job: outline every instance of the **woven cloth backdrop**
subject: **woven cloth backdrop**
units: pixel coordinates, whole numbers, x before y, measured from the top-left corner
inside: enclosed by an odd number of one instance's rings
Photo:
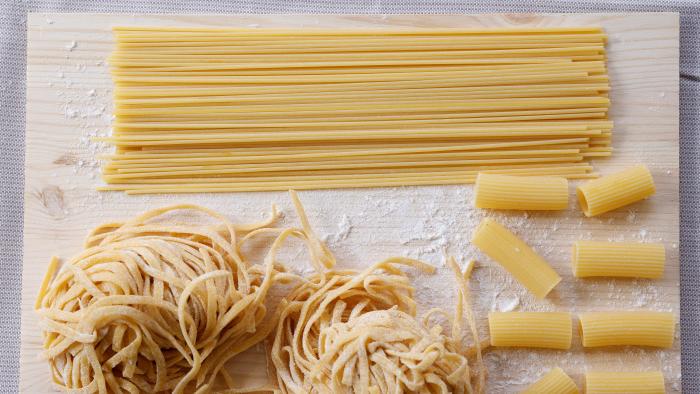
[[[364,13],[368,14],[526,12],[638,12],[675,11],[681,14],[680,108],[681,120],[680,146],[681,260],[681,318],[683,373],[683,392],[700,394],[700,269],[697,265],[700,257],[700,3],[696,0],[603,1],[509,0],[474,1],[470,0],[228,0],[197,1],[191,0],[0,0],[0,257],[0,393],[18,392],[20,325],[20,299],[22,260],[23,178],[24,163],[26,22],[28,12],[166,13],[288,13],[333,14]]]

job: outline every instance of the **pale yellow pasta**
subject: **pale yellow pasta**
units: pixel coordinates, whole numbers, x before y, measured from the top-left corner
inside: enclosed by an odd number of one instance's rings
[[[589,372],[585,374],[585,388],[587,394],[627,394],[631,393],[640,394],[661,394],[665,393],[665,386],[663,374],[657,370],[652,372]]]
[[[578,394],[579,392],[578,388],[572,379],[560,368],[556,367],[551,370],[536,382],[528,387],[522,394]]]
[[[274,208],[269,218],[258,223],[237,225],[208,208],[185,204],[150,211],[123,223],[114,222],[100,226],[89,235],[83,252],[59,268],[59,258],[53,257],[39,291],[36,307],[44,334],[44,357],[48,360],[54,387],[69,393],[232,393],[255,392],[309,393],[353,392],[362,393],[483,393],[487,373],[481,351],[489,345],[481,341],[467,283],[474,261],[463,272],[454,258],[447,259],[457,283],[457,301],[454,316],[436,307],[417,319],[414,292],[408,277],[397,265],[405,265],[431,274],[436,269],[419,261],[394,256],[361,271],[334,269],[336,258],[314,232],[295,192],[290,191],[302,228],[269,227],[279,216]],[[275,335],[269,355],[280,387],[263,386],[244,388],[226,371],[230,359],[269,337],[272,331]],[[316,274],[303,278],[287,272],[276,256],[291,237],[304,243]],[[242,252],[253,239],[275,236],[264,257],[251,257]],[[274,285],[285,285],[296,282],[289,296],[273,306],[266,298]],[[448,332],[435,317],[446,317],[452,327]],[[471,332],[471,343],[465,342],[464,332]],[[194,215],[206,215],[201,223]],[[178,211],[186,211],[186,215],[175,217]]]
[[[673,314],[669,312],[629,312],[616,311],[612,312],[591,312],[579,314],[581,339],[584,347],[594,347],[626,345],[646,346],[668,348],[673,345],[675,326],[675,319]]]
[[[655,243],[613,242],[583,241],[576,241],[573,246],[572,257],[573,272],[576,277],[626,277],[649,278],[659,278],[663,276],[665,261],[665,249],[663,244]]]
[[[96,228],[88,237],[84,250],[58,268],[58,258],[53,258],[40,289],[36,305],[44,340],[42,356],[48,363],[54,388],[71,393],[182,393],[209,392],[222,381],[222,389],[235,386],[223,367],[229,360],[265,339],[275,326],[276,317],[265,304],[271,286],[291,279],[269,260],[257,265],[240,251],[244,236],[252,231],[264,231],[278,216],[275,209],[269,219],[260,223],[236,225],[224,216],[208,209],[190,204],[182,204],[153,210],[122,223],[109,223]],[[187,225],[176,213],[189,218]]]
[[[532,293],[539,298],[543,298],[561,281],[561,277],[550,267],[548,263],[520,239],[506,228],[491,218],[485,218],[477,228],[472,237],[472,243],[484,253],[501,265]]]
[[[651,173],[645,165],[637,165],[637,166],[598,179],[592,180],[582,185],[577,188],[577,197],[582,210],[586,216],[595,216],[633,203],[647,198],[655,193],[655,186]]]
[[[492,312],[488,315],[491,345],[498,347],[529,347],[538,348],[569,349],[572,341],[572,315],[567,312]]]
[[[592,158],[612,155],[609,86],[606,64],[606,34],[601,28],[520,30],[516,29],[471,30],[422,28],[406,34],[396,29],[220,29],[213,33],[205,29],[131,28],[116,27],[114,33],[116,46],[109,60],[114,87],[114,120],[111,136],[95,138],[116,146],[103,168],[103,190],[119,190],[131,194],[260,191],[474,183],[478,172],[520,170],[519,175],[556,176],[570,179],[597,178],[591,168],[570,172],[572,166],[587,165]],[[134,161],[133,153],[144,156]]]
[[[475,207],[480,208],[515,210],[562,210],[568,207],[568,181],[565,177],[543,176],[515,176],[498,174],[478,173],[475,184]]]
[[[276,263],[276,254],[288,237],[298,237],[306,242],[316,274],[309,276],[297,286],[280,302],[279,317],[270,353],[280,388],[274,392],[300,394],[317,393],[401,393],[405,392],[428,393],[482,393],[486,376],[481,350],[488,345],[481,343],[471,305],[471,297],[468,285],[469,269],[462,271],[452,257],[447,261],[458,283],[455,317],[448,317],[453,328],[449,334],[430,318],[435,315],[448,316],[442,309],[431,309],[420,320],[416,318],[416,304],[413,298],[414,292],[408,277],[397,265],[406,265],[428,273],[435,272],[433,267],[415,260],[397,257],[390,258],[360,271],[334,269],[335,259],[332,254],[314,234],[299,201],[295,198],[303,229],[292,229],[282,232],[275,241],[266,260]],[[471,331],[473,346],[468,348],[463,341],[462,331]],[[475,359],[475,367],[470,366],[470,358]]]

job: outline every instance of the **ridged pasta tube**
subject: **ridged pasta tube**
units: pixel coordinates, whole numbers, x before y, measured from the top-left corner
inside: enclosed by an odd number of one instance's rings
[[[572,315],[567,312],[492,312],[488,314],[491,343],[495,347],[526,347],[560,349],[564,350],[570,348],[572,339]]]
[[[577,188],[577,197],[582,210],[587,217],[596,216],[647,198],[655,193],[655,185],[651,174],[648,168],[644,165],[639,165],[620,172],[587,182]]]
[[[488,256],[496,261],[501,265],[538,298],[543,298],[561,281],[561,277],[551,268],[547,262],[534,251],[524,242],[506,228],[491,218],[486,218],[478,226],[472,237],[472,243]]]
[[[665,387],[663,373],[656,371],[650,372],[589,372],[585,374],[585,385],[587,394],[627,394],[631,393],[640,394],[661,394],[665,393]]]
[[[594,347],[624,345],[646,346],[668,348],[673,345],[675,326],[675,319],[673,314],[669,312],[650,312],[644,311],[627,312],[616,311],[612,312],[595,312],[583,313],[579,315],[581,337],[584,347]]]
[[[609,242],[585,241],[578,241],[573,244],[572,257],[573,272],[576,277],[630,277],[655,279],[663,276],[665,263],[665,249],[663,244],[657,243]]]
[[[484,173],[478,173],[475,184],[475,207],[482,208],[513,210],[562,210],[568,208],[568,182],[566,178],[560,177],[538,176],[518,176]]]
[[[578,394],[579,392],[578,388],[572,379],[560,368],[556,367],[551,370],[536,382],[531,385],[524,391],[520,394]]]

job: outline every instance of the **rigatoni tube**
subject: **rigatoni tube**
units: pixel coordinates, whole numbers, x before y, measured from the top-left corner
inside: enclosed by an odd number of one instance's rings
[[[473,235],[472,243],[484,253],[501,265],[523,285],[538,298],[543,298],[561,281],[561,277],[551,268],[547,262],[534,251],[524,242],[506,228],[491,218],[485,218],[479,225]]]
[[[475,184],[475,207],[482,208],[516,210],[562,210],[568,208],[568,182],[566,178],[560,177],[538,176],[518,176],[484,173],[478,173]]]
[[[640,394],[661,394],[665,393],[665,386],[663,374],[657,370],[650,372],[589,372],[585,374],[585,389],[587,394],[627,394],[631,393]]]
[[[562,369],[557,367],[552,369],[551,371],[546,374],[536,382],[531,385],[524,391],[520,394],[578,394],[579,392],[578,388],[574,382]]]
[[[606,242],[590,241],[578,241],[573,245],[572,256],[573,273],[577,277],[615,277],[658,278],[663,277],[665,262],[665,249],[663,244],[657,243]]]
[[[488,315],[491,345],[498,347],[526,347],[560,349],[570,349],[572,337],[572,315],[567,312],[492,312]]]
[[[674,339],[675,323],[674,315],[669,312],[649,312],[645,311],[633,312],[595,312],[583,313],[579,315],[581,337],[584,347],[594,347],[628,345],[667,348],[671,347]]]
[[[587,217],[595,216],[630,204],[647,198],[655,193],[655,186],[651,173],[645,165],[639,165],[620,172],[587,182],[577,188],[577,197],[582,210]]]

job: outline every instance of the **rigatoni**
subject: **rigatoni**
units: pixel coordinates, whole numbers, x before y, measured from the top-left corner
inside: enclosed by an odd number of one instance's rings
[[[625,345],[646,346],[668,348],[673,345],[675,326],[675,319],[673,314],[669,312],[622,312],[617,311],[613,312],[595,312],[583,313],[579,315],[581,338],[584,347],[595,347]]]
[[[472,237],[472,243],[484,253],[501,265],[538,298],[543,298],[561,281],[561,277],[553,270],[545,260],[536,253],[524,242],[506,228],[491,218],[485,218],[477,228]]]
[[[577,196],[582,210],[586,216],[595,216],[647,198],[655,193],[655,186],[651,173],[645,165],[639,165],[620,172],[587,182],[577,188]]]
[[[558,367],[551,370],[536,382],[528,387],[522,394],[578,394],[579,390],[574,382],[561,368]]]
[[[663,374],[657,371],[651,372],[589,372],[585,374],[585,389],[587,394],[627,394],[631,393],[640,394],[661,394],[665,393],[665,386]]]
[[[663,244],[657,243],[605,242],[591,241],[578,241],[573,245],[572,258],[573,269],[575,277],[630,277],[655,279],[663,276],[665,261],[665,249]]]
[[[475,207],[480,208],[522,210],[562,210],[568,208],[568,182],[566,178],[545,176],[518,176],[484,173],[478,173],[475,184]]]
[[[561,349],[570,349],[572,337],[572,315],[567,312],[492,312],[488,315],[491,345],[498,347],[527,347]]]

